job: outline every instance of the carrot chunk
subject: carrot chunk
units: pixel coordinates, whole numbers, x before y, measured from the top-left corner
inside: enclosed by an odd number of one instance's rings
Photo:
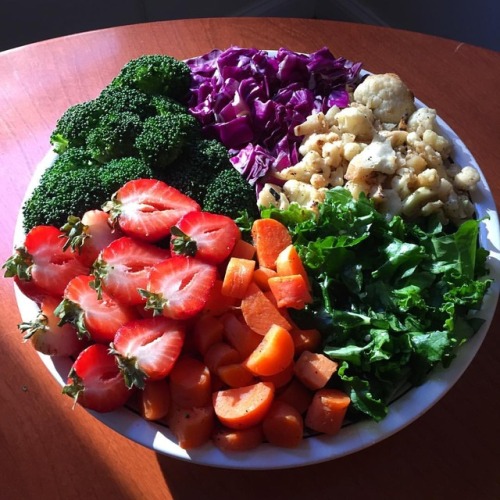
[[[213,444],[223,451],[233,452],[238,451],[248,451],[256,448],[264,441],[264,437],[261,425],[257,425],[246,429],[232,429],[224,427],[217,428],[214,432],[212,438]]]
[[[276,266],[277,274],[281,276],[287,276],[299,274],[303,277],[308,289],[310,290],[310,283],[308,275],[301,259],[294,245],[292,244],[281,251],[276,260]]]
[[[258,346],[262,339],[262,335],[254,331],[242,320],[233,312],[228,312],[221,317],[224,329],[223,334],[224,339],[240,353],[242,357],[242,359],[248,357]]]
[[[238,300],[233,297],[229,297],[222,294],[222,288],[223,282],[221,279],[217,279],[214,284],[211,291],[210,295],[203,309],[203,313],[208,314],[214,316],[219,316],[232,309],[236,304]]]
[[[251,230],[251,234],[256,251],[257,259],[260,266],[276,269],[276,261],[279,253],[292,243],[290,235],[287,228],[280,222],[274,219],[266,218],[264,219],[256,219],[253,224]]]
[[[277,276],[277,272],[272,269],[264,267],[259,267],[254,270],[253,276],[253,280],[258,286],[261,290],[265,291],[269,291],[269,287],[268,280],[272,277]]]
[[[275,298],[278,308],[284,308],[303,309],[305,305],[312,302],[312,297],[308,289],[308,286],[302,275],[296,273],[295,275],[281,276],[280,275],[269,278],[268,283],[269,287]]]
[[[170,399],[169,385],[167,379],[162,379],[154,381],[146,381],[144,389],[140,393],[140,411],[142,416],[147,420],[152,421],[161,419],[167,415],[170,407]]]
[[[207,366],[199,360],[193,357],[185,355],[179,358],[174,366],[169,376],[171,397],[174,404],[182,408],[201,407],[209,405],[211,401],[212,388],[211,381],[211,374]]]
[[[230,428],[237,429],[245,429],[259,424],[263,419],[270,407],[274,398],[275,389],[272,383],[266,382],[258,382],[248,386],[217,391],[213,395],[213,406],[217,417],[222,424]]]
[[[209,347],[215,343],[223,340],[224,325],[220,317],[208,315],[202,315],[197,320],[192,329],[192,339],[194,347],[202,356],[205,354]]]
[[[241,387],[250,385],[255,382],[255,378],[253,374],[241,363],[231,363],[231,364],[219,366],[217,374],[221,381],[226,385],[233,388],[237,387]]]
[[[322,388],[325,386],[333,374],[337,371],[338,365],[337,363],[321,353],[315,353],[308,351],[303,351],[295,363],[294,372],[296,376],[304,385],[310,389],[315,390]]]
[[[240,238],[236,243],[231,253],[231,257],[246,259],[253,259],[255,255],[256,251],[255,247],[250,243]]]
[[[298,446],[303,439],[304,423],[303,418],[299,412],[291,405],[279,400],[275,400],[264,418],[262,422],[262,427],[265,439],[270,443],[279,447],[294,448]]]
[[[243,298],[249,285],[252,281],[256,262],[254,260],[232,257],[229,261],[225,272],[221,291],[222,295],[239,299]]]
[[[203,360],[206,365],[212,374],[217,374],[218,368],[224,365],[241,362],[242,358],[238,351],[227,343],[223,341],[214,344],[208,349],[204,356]]]
[[[211,406],[188,408],[183,408],[176,406],[172,407],[167,417],[167,424],[177,440],[180,447],[184,449],[192,449],[201,446],[210,440],[215,426],[214,408]]]
[[[295,347],[295,352],[296,356],[300,355],[304,351],[316,352],[320,349],[322,341],[322,337],[320,332],[316,329],[303,329],[295,328],[290,331]]]
[[[312,430],[330,435],[337,434],[341,429],[350,401],[350,397],[338,389],[329,389],[325,388],[319,390],[315,393],[312,401],[307,411],[305,418],[305,425]]]
[[[289,331],[278,325],[272,325],[257,347],[244,362],[245,366],[254,374],[258,376],[266,376],[275,375],[283,371],[292,363],[294,356],[294,344]]]
[[[288,385],[282,389],[276,399],[283,401],[295,407],[300,414],[304,414],[312,402],[313,392],[306,387],[296,378],[293,378]]]

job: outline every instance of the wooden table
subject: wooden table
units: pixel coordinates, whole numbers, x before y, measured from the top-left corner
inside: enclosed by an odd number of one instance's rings
[[[260,499],[359,499],[500,499],[500,373],[499,367],[500,343],[497,329],[500,319],[498,309],[491,329],[479,353],[460,381],[438,404],[410,426],[382,442],[363,451],[328,463],[288,470],[260,471],[236,471],[200,466],[159,455],[111,431],[79,407],[73,410],[71,400],[60,395],[60,389],[30,347],[23,344],[16,326],[20,319],[10,279],[0,279],[0,412],[0,499],[200,499],[221,498]],[[72,104],[95,97],[127,61],[144,53],[167,53],[181,59],[232,45],[270,49],[286,47],[292,50],[310,52],[327,45],[335,55],[362,62],[371,72],[397,72],[425,104],[437,108],[443,119],[462,137],[484,171],[496,200],[500,202],[500,187],[498,142],[500,126],[500,54],[461,43],[409,32],[337,22],[291,19],[229,18],[163,22],[96,31],[25,46],[0,54],[0,235],[0,259],[3,263],[10,254],[16,215],[32,172],[49,148],[49,136],[58,117]]]

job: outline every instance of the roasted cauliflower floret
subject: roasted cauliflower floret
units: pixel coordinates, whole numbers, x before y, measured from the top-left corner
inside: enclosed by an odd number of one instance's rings
[[[359,180],[364,179],[374,172],[390,175],[394,174],[396,170],[396,155],[391,145],[390,141],[380,141],[374,140],[350,161],[346,171],[345,178],[348,180]]]
[[[412,114],[416,110],[413,94],[400,78],[397,74],[390,73],[370,75],[354,90],[354,100],[359,103],[363,104],[372,110],[375,118],[385,123],[399,123],[401,119]]]

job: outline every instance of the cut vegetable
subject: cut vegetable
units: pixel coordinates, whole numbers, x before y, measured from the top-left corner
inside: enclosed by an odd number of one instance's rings
[[[310,389],[315,390],[323,388],[328,382],[332,376],[337,370],[338,364],[326,356],[320,353],[315,353],[308,351],[304,351],[299,357],[295,363],[294,372],[296,376],[304,385]]]
[[[251,229],[251,234],[256,251],[257,258],[259,265],[276,270],[276,260],[281,252],[292,243],[291,237],[286,227],[280,222],[274,219],[268,218],[255,220]]]
[[[269,278],[268,283],[269,287],[275,298],[278,308],[284,308],[303,309],[305,305],[312,302],[312,297],[308,289],[308,285],[301,274],[294,274],[296,275],[282,276],[278,275],[278,276]]]
[[[349,396],[337,389],[321,389],[316,392],[306,414],[305,421],[305,425],[312,430],[330,435],[337,434],[341,429],[350,401]]]

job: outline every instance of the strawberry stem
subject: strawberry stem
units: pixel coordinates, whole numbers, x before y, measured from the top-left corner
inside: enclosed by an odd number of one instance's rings
[[[174,253],[187,256],[194,257],[197,251],[197,245],[196,241],[189,236],[176,226],[171,227],[172,241],[172,246]]]

